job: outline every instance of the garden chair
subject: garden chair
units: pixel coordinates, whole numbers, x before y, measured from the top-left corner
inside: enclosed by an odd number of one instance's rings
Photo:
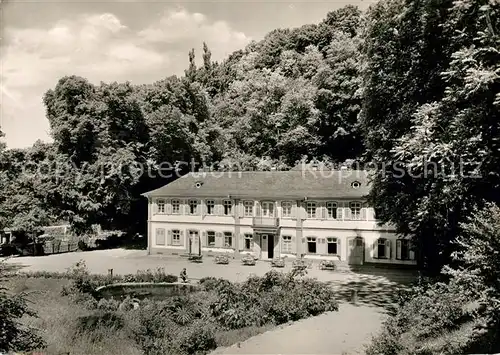
[[[228,256],[224,255],[217,255],[214,260],[216,264],[221,264],[225,265],[229,264],[229,260]]]
[[[285,267],[285,262],[284,258],[274,258],[271,262],[271,266],[274,267],[281,268]]]
[[[249,255],[245,255],[241,260],[243,265],[248,266],[252,266],[256,265],[256,262],[253,256]]]

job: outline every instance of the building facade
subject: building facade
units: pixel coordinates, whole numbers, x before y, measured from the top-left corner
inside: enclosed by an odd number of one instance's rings
[[[280,257],[334,260],[344,261],[353,265],[368,263],[416,264],[414,252],[408,240],[397,237],[392,226],[380,226],[376,221],[373,208],[365,202],[369,189],[368,172],[355,170],[342,170],[332,171],[308,169],[297,169],[292,171],[244,172],[212,172],[190,173],[161,188],[144,194],[148,199],[148,254],[221,253],[249,254],[264,260]]]

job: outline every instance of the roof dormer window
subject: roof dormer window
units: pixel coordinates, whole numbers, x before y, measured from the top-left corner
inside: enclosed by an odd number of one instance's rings
[[[353,181],[351,185],[352,187],[352,188],[356,189],[360,187],[361,185],[359,181],[354,181],[354,183]]]

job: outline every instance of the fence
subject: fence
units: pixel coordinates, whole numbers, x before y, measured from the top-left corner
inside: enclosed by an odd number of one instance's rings
[[[44,254],[48,255],[49,254],[53,254],[69,252],[74,252],[78,250],[78,242],[74,241],[68,241],[55,240],[51,241],[46,241],[43,248],[44,250]]]

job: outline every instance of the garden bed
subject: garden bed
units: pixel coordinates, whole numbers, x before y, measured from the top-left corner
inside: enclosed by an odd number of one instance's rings
[[[220,346],[228,346],[279,325],[338,309],[333,290],[327,285],[312,279],[295,278],[289,274],[271,271],[262,277],[251,277],[242,283],[236,284],[223,279],[203,278],[198,285],[184,285],[179,287],[187,288],[198,287],[196,294],[173,295],[160,301],[153,299],[133,300],[131,295],[123,300],[99,298],[98,294],[104,290],[113,290],[119,292],[135,284],[138,289],[146,289],[144,282],[126,283],[112,283],[126,277],[90,275],[82,264],[66,273],[34,273],[14,275],[15,281],[26,285],[21,291],[37,289],[32,284],[40,286],[50,284],[51,297],[37,295],[33,296],[39,318],[29,320],[40,329],[47,343],[46,353],[84,353],[157,354],[205,354]],[[158,281],[171,276],[163,274],[157,270],[132,275],[137,279],[154,279],[148,287],[155,288],[174,288],[180,285]],[[62,286],[64,291],[53,292]]]

